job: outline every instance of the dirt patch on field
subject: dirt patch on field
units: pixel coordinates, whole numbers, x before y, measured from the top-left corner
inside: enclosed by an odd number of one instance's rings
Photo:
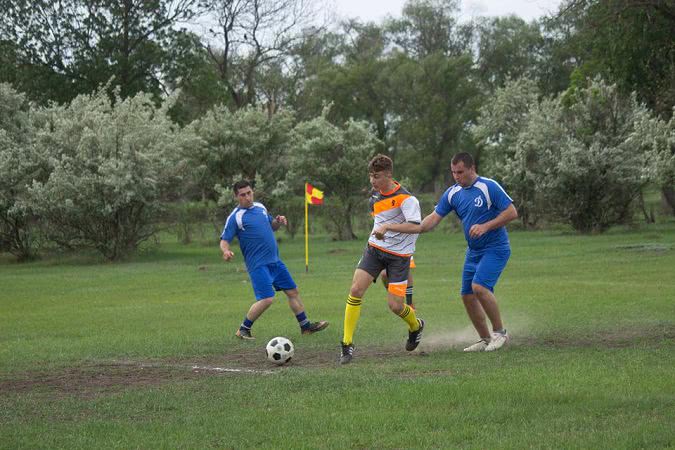
[[[262,351],[254,349],[245,349],[218,356],[162,360],[126,360],[99,362],[94,362],[47,372],[38,370],[5,376],[0,375],[0,396],[16,393],[45,393],[51,395],[73,395],[81,397],[92,397],[120,392],[130,388],[150,387],[172,382],[188,381],[206,377],[273,376],[289,368],[315,368],[337,367],[338,347],[332,350],[305,349],[284,366],[277,366],[267,361]],[[405,353],[400,349],[365,348],[357,350],[359,357],[365,360],[419,357],[425,352]]]
[[[205,377],[274,376],[289,368],[302,368],[311,369],[337,367],[339,348],[296,350],[296,356],[285,366],[276,366],[267,361],[262,350],[253,347],[240,349],[226,354],[191,358],[154,360],[124,360],[83,363],[77,366],[48,371],[39,370],[9,375],[0,375],[0,396],[21,393],[44,393],[51,396],[62,396],[95,397],[124,391],[128,389],[158,386],[167,383],[196,380]],[[675,325],[668,323],[645,328],[606,330],[586,335],[553,334],[544,336],[514,336],[509,346],[514,350],[520,347],[581,348],[588,347],[620,348],[638,345],[656,345],[665,341],[675,341]],[[354,365],[361,361],[389,363],[393,360],[418,359],[420,370],[403,372],[400,376],[414,378],[422,376],[452,376],[447,370],[429,371],[420,359],[436,352],[461,352],[461,347],[472,342],[463,330],[456,333],[428,334],[416,352],[409,353],[398,347],[377,347],[365,345],[356,349]]]
[[[664,324],[645,328],[625,328],[619,327],[615,330],[601,330],[595,333],[570,335],[559,333],[538,337],[528,336],[514,339],[512,344],[533,347],[568,348],[572,347],[581,348],[593,347],[608,348],[624,348],[639,345],[657,344],[661,342],[675,340],[675,324]]]

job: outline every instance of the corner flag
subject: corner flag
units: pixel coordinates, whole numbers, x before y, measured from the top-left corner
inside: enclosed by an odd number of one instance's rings
[[[323,202],[324,193],[310,184],[305,182],[306,202],[308,204],[320,205],[324,203]]]
[[[306,274],[308,271],[308,205],[322,205],[323,201],[324,193],[320,190],[314,187],[310,183],[305,183],[305,248]]]

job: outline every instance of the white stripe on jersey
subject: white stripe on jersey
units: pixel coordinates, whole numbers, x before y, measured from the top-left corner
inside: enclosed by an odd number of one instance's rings
[[[496,181],[492,179],[485,177],[480,177],[482,178],[489,181],[493,182],[506,196],[507,198],[513,202],[513,200],[506,192],[500,184]]]
[[[455,185],[448,193],[447,197],[448,201],[448,204],[452,205],[451,200],[455,193],[459,192],[462,188],[460,185]]]
[[[474,186],[480,190],[484,195],[486,199],[487,205],[487,207],[488,211],[491,207],[492,203],[487,185],[483,182],[479,180],[475,182]]]
[[[225,229],[227,226],[227,224],[234,214],[235,221],[236,219],[237,226],[240,230],[244,230],[243,221],[243,216],[248,210],[253,208],[258,207],[262,208],[265,214],[267,214],[267,209],[263,204],[258,202],[254,202],[251,208],[246,208],[236,207],[230,214],[227,218],[225,222]]]

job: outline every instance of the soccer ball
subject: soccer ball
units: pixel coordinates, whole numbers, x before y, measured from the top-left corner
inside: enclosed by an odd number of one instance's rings
[[[294,347],[292,342],[288,339],[284,337],[275,337],[269,341],[266,347],[266,352],[268,360],[269,360],[275,364],[280,365],[284,364],[291,360],[294,353]]]

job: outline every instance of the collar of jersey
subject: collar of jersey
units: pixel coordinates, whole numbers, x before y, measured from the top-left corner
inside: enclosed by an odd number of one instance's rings
[[[388,192],[384,192],[380,191],[380,194],[384,196],[387,196],[392,194],[397,191],[401,187],[399,183],[395,181],[394,182],[395,186],[392,190]]]
[[[477,176],[473,183],[470,185],[466,187],[460,186],[463,189],[469,189],[473,187],[477,183],[475,182],[479,181],[480,176]]]

